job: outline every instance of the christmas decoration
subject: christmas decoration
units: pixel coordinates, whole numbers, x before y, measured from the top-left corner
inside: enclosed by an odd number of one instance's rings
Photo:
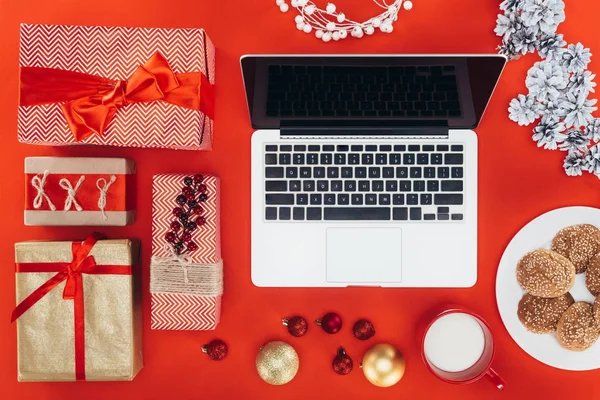
[[[226,357],[228,350],[226,343],[221,340],[216,339],[207,344],[202,347],[202,351],[208,355],[212,360],[218,361],[222,360]]]
[[[295,317],[287,318],[282,320],[283,325],[287,327],[288,332],[293,336],[297,337],[301,337],[306,334],[308,329],[308,324],[304,317],[298,316],[293,316]]]
[[[300,13],[295,17],[296,29],[308,34],[314,33],[315,37],[325,42],[338,41],[348,37],[361,38],[365,35],[373,35],[377,29],[382,32],[390,34],[393,30],[393,24],[398,18],[398,13],[402,7],[407,11],[413,8],[412,0],[395,0],[392,4],[388,4],[386,0],[372,0],[376,5],[385,10],[380,14],[363,22],[358,22],[347,18],[345,14],[337,9],[336,5],[329,2],[324,10],[320,8],[311,0],[291,0],[291,5]],[[287,12],[291,6],[284,0],[276,0],[276,4],[283,13]]]
[[[392,386],[402,379],[405,371],[405,361],[403,355],[393,345],[387,344],[377,344],[370,348],[365,354],[362,361],[361,367],[365,376],[369,382],[376,386],[383,387],[387,387]]]
[[[333,360],[332,365],[333,369],[337,374],[341,375],[345,375],[349,374],[352,370],[353,366],[353,362],[351,358],[347,354],[343,347],[340,347],[335,358]]]
[[[505,0],[499,5],[504,14],[498,15],[495,31],[497,35],[502,37],[502,44],[499,48],[500,53],[511,59],[536,51],[543,60],[535,63],[528,72],[526,77],[527,95],[520,94],[509,103],[509,118],[522,126],[531,124],[540,119],[533,131],[532,137],[539,147],[550,150],[562,150],[567,154],[563,164],[566,174],[570,176],[580,176],[584,170],[593,173],[600,178],[600,171],[594,162],[594,148],[600,140],[600,122],[592,116],[597,109],[597,100],[589,98],[590,94],[595,92],[595,74],[587,70],[592,55],[590,50],[580,43],[567,45],[562,34],[556,33],[559,24],[565,20],[564,0]]]
[[[336,313],[330,312],[332,313],[328,313],[321,318],[316,320],[315,323],[320,326],[321,326],[324,331],[330,334],[334,334],[340,331],[342,327],[342,320],[340,316]]]
[[[354,336],[360,340],[367,340],[375,335],[375,330],[373,324],[369,320],[363,319],[359,319],[353,326],[353,332]]]
[[[278,341],[274,341],[266,344],[261,347],[256,358],[256,368],[259,375],[264,381],[272,385],[282,385],[291,381],[295,376],[299,368],[299,361],[298,354],[292,346],[284,342]]]

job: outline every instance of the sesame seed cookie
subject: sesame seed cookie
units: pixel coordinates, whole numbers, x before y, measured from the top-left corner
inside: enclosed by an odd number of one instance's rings
[[[586,302],[576,302],[567,309],[560,319],[557,326],[557,337],[561,346],[569,350],[576,351],[582,351],[592,346],[597,340],[600,334],[597,324],[594,317],[592,305]]]
[[[576,269],[576,273],[582,273],[586,271],[591,258],[600,251],[600,230],[594,226],[589,224],[582,224],[570,226],[561,230],[554,238],[552,244],[552,250],[571,260]]]
[[[531,332],[540,334],[556,332],[558,322],[560,318],[564,313],[574,302],[574,300],[570,293],[554,298],[547,298],[537,297],[530,294],[526,293],[519,302],[518,311],[518,318],[526,329]]]
[[[590,259],[586,273],[586,287],[594,296],[598,296],[600,293],[600,253],[594,256]]]
[[[539,249],[526,254],[519,262],[517,266],[517,279],[521,287],[532,295],[540,297],[551,298],[557,297],[566,294],[572,287],[575,280],[575,268],[569,260],[559,254],[549,250]]]
[[[600,330],[600,296],[597,296],[595,300],[593,306],[593,312],[596,323],[599,327]]]

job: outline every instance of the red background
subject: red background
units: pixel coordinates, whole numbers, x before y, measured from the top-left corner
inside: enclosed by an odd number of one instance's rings
[[[279,398],[294,399],[435,398],[485,399],[504,398],[600,398],[598,372],[564,372],[544,365],[526,355],[509,336],[500,319],[495,302],[495,272],[503,250],[516,231],[538,214],[567,205],[598,205],[600,195],[597,177],[568,178],[561,169],[565,153],[537,150],[529,128],[522,128],[507,119],[508,102],[524,89],[526,71],[538,57],[531,55],[509,64],[479,128],[480,179],[479,184],[479,281],[474,288],[462,290],[360,289],[267,289],[253,287],[250,278],[250,139],[252,132],[248,120],[239,65],[240,55],[254,53],[493,53],[499,41],[493,32],[499,0],[415,0],[412,12],[402,12],[392,35],[378,34],[364,39],[325,44],[296,30],[292,13],[281,14],[272,0],[249,1],[235,0],[106,0],[100,1],[50,0],[0,0],[0,77],[0,122],[2,171],[0,178],[1,237],[0,248],[0,393],[3,399],[167,399]],[[120,156],[135,159],[138,167],[138,222],[132,226],[101,230],[112,237],[137,237],[143,240],[143,283],[147,291],[151,236],[151,176],[157,173],[196,171],[218,174],[222,179],[222,232],[226,279],[221,323],[215,332],[169,332],[149,330],[149,295],[144,297],[144,368],[132,383],[16,383],[16,330],[8,321],[14,304],[13,246],[16,241],[35,239],[79,239],[90,233],[90,228],[23,227],[23,157],[39,155],[86,156]],[[16,143],[16,115],[18,84],[18,30],[20,22],[161,27],[205,27],[217,48],[216,134],[213,152],[200,153],[142,149],[37,147]],[[497,336],[498,353],[495,367],[508,383],[503,394],[482,380],[464,388],[444,384],[428,373],[419,356],[414,337],[415,324],[425,309],[444,301],[460,302],[486,317]],[[346,377],[337,376],[329,367],[337,346],[344,345],[357,364],[368,347],[375,342],[393,342],[405,355],[408,369],[401,383],[383,390],[368,383],[358,368]],[[254,360],[259,345],[271,339],[285,339],[297,349],[302,363],[297,377],[289,384],[278,388],[264,383],[255,372]],[[567,21],[559,27],[568,42],[581,41],[593,50],[600,51],[600,32],[597,27],[600,4],[594,1],[566,0]],[[307,337],[291,338],[280,324],[280,318],[298,313],[313,320],[331,309],[340,313],[347,324],[341,333],[329,336],[312,325]],[[368,0],[338,0],[337,6],[355,19],[372,16],[378,9]],[[230,354],[223,362],[213,362],[200,352],[201,345],[218,336],[229,343]],[[352,338],[350,326],[358,317],[369,317],[377,327],[377,336],[366,343]]]

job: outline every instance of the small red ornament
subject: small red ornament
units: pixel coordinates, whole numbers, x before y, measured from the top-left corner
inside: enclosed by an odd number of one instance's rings
[[[178,207],[177,207],[173,209],[172,214],[176,217],[177,217],[181,216],[184,212],[182,208]]]
[[[363,319],[359,319],[353,326],[353,332],[354,336],[360,340],[367,340],[375,335],[375,330],[373,324],[369,320]]]
[[[198,191],[201,193],[205,193],[207,190],[207,186],[203,184],[201,184],[200,186],[199,184]]]
[[[181,205],[185,204],[187,201],[188,200],[186,196],[182,195],[178,195],[176,199],[176,202]]]
[[[341,347],[340,347],[335,358],[333,360],[332,365],[333,369],[337,374],[342,375],[346,375],[352,371],[353,367],[353,361],[350,356],[348,356],[345,350]]]
[[[288,332],[293,336],[300,337],[304,336],[307,332],[308,328],[308,324],[305,318],[299,316],[295,316],[290,318],[286,318],[282,320],[283,325],[287,327]]]
[[[198,245],[197,244],[193,242],[189,242],[188,244],[187,242],[187,250],[192,252],[198,249]]]
[[[330,334],[334,334],[340,331],[342,327],[342,318],[336,313],[330,312],[332,313],[328,313],[320,319],[318,319],[314,322],[318,325],[321,326],[324,331]]]
[[[192,193],[185,195],[185,196],[187,200],[187,202],[191,202],[195,201],[195,195],[192,191]]]
[[[190,187],[187,186],[182,189],[182,194],[188,197],[191,195],[193,196],[194,192],[194,190]]]
[[[221,340],[216,339],[210,342],[202,347],[202,351],[205,353],[213,360],[219,361],[224,359],[226,357],[228,350],[226,343]]]
[[[196,222],[195,222],[191,221],[193,222],[188,222],[186,226],[186,229],[191,232],[195,231],[197,229],[197,225]]]
[[[173,230],[175,232],[179,231],[181,228],[181,224],[177,221],[173,221],[170,226],[171,230]]]
[[[177,239],[176,235],[172,232],[167,232],[169,233],[165,234],[165,240],[170,243],[174,243]]]
[[[195,220],[195,221],[198,226],[204,225],[206,222],[205,218],[201,216],[199,217]]]
[[[184,232],[186,233],[183,233],[181,238],[183,242],[190,242],[192,239],[192,235],[188,232]]]
[[[191,213],[197,215],[202,214],[204,210],[201,206],[195,206],[191,209]]]
[[[195,174],[197,175],[194,175],[193,179],[194,183],[196,183],[198,184],[202,182],[204,177],[200,174]]]

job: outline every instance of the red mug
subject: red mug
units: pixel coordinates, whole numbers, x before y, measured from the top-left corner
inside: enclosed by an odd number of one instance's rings
[[[496,387],[501,390],[504,388],[505,384],[501,377],[496,373],[492,367],[492,363],[495,355],[495,346],[493,334],[487,322],[478,315],[467,309],[461,306],[451,305],[438,308],[428,313],[422,318],[417,331],[417,340],[419,344],[423,361],[432,374],[445,382],[456,384],[466,384],[474,382],[485,376],[487,376]],[[458,372],[451,372],[443,370],[434,365],[428,358],[425,351],[425,340],[426,336],[433,324],[443,317],[454,313],[465,314],[474,318],[483,331],[484,341],[483,351],[476,362],[466,369]]]

